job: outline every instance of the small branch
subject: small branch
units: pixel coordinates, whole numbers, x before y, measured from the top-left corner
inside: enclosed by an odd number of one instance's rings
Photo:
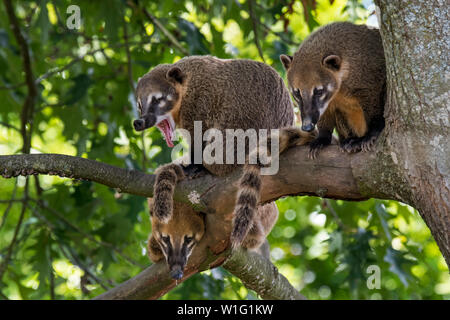
[[[107,242],[96,240],[95,237],[85,232],[79,227],[75,225],[68,220],[60,213],[53,208],[46,205],[40,200],[29,199],[35,203],[41,208],[46,210],[55,216],[68,226],[75,230],[81,235],[87,239],[99,245],[109,248],[113,251],[120,255],[123,259],[127,261],[131,264],[139,267],[144,269],[144,266],[137,262],[132,259],[121,250],[116,247],[112,244]]]
[[[4,3],[11,27],[17,43],[20,48],[20,52],[22,57],[25,76],[25,82],[28,89],[28,93],[23,106],[21,116],[21,129],[23,140],[22,153],[29,153],[31,146],[31,136],[33,123],[32,118],[34,113],[35,103],[38,93],[34,80],[29,49],[28,44],[21,32],[18,19],[15,15],[13,7],[10,0],[4,0]]]
[[[144,7],[140,9],[149,20],[164,34],[177,49],[185,55],[189,55],[189,53],[173,35],[164,26],[156,17],[149,13],[147,9]],[[139,10],[133,1],[127,1],[128,6],[133,7],[131,8],[135,9]]]
[[[255,291],[264,299],[277,300],[303,300],[307,299],[295,289],[284,276],[279,273],[277,268],[267,259],[256,253],[242,249],[238,249],[224,262],[223,267],[241,280],[246,287]]]
[[[28,196],[29,188],[29,180],[27,177],[26,181],[24,195],[24,200],[19,218],[19,219],[15,228],[14,234],[9,246],[8,247],[7,252],[1,264],[0,265],[0,283],[2,280],[3,276],[6,271],[12,256],[14,248],[17,242],[18,235],[20,231],[26,211],[27,207]]]
[[[260,20],[256,18],[254,14],[253,1],[254,0],[248,0],[248,6],[250,18],[252,22],[252,26],[254,35],[254,41],[258,51],[259,55],[261,58],[264,63],[265,61],[262,49],[260,45],[259,36],[257,28],[257,21]]]

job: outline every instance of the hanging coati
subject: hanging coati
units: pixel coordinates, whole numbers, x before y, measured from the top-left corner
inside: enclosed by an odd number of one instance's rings
[[[148,202],[152,227],[152,232],[149,237],[147,244],[147,252],[151,261],[157,262],[165,258],[169,268],[171,277],[178,280],[182,278],[184,269],[193,250],[202,238],[205,232],[206,222],[204,213],[194,211],[190,205],[178,202],[174,202],[173,207],[173,216],[168,223],[163,223],[153,215],[153,206],[154,208],[153,199],[148,198]],[[264,243],[266,237],[270,232],[276,221],[278,216],[278,210],[274,202],[261,206],[259,206],[253,221],[253,225],[243,242],[242,247],[256,251],[260,250],[261,245]]]
[[[310,154],[314,159],[321,148],[331,143],[333,129],[336,128],[342,149],[348,152],[357,152],[363,150],[369,150],[384,127],[384,120],[383,116],[386,88],[386,77],[384,51],[379,30],[346,22],[339,22],[330,24],[320,28],[303,41],[294,56],[281,55],[280,58],[287,72],[288,83],[293,96],[299,106],[302,122],[302,129],[309,132],[313,130],[317,124],[318,136],[310,145]]]
[[[155,125],[161,130],[169,146],[173,146],[174,131],[176,127],[186,129],[194,138],[194,121],[202,121],[202,136],[207,129],[216,128],[225,134],[225,129],[274,129],[290,127],[279,132],[279,152],[292,145],[302,145],[312,140],[312,135],[292,127],[294,118],[290,97],[282,79],[274,69],[267,65],[256,61],[232,59],[226,60],[208,56],[192,56],[184,58],[173,64],[158,65],[139,80],[137,88],[137,97],[140,119],[134,121],[134,126],[137,132]],[[244,165],[243,175],[240,179],[231,237],[231,242],[234,248],[241,244],[252,224],[258,202],[261,185],[259,165]],[[172,216],[173,193],[176,183],[185,178],[180,166],[169,164],[169,171],[164,166],[157,171],[154,193],[154,216],[162,222],[168,222]],[[238,164],[209,164],[204,161],[202,166],[213,175],[223,176],[237,168]],[[208,146],[203,144],[202,150]],[[191,154],[195,151],[191,148]]]

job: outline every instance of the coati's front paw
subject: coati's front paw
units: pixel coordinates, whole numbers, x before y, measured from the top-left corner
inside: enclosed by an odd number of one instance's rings
[[[312,159],[316,159],[321,150],[326,146],[327,146],[331,143],[329,138],[320,138],[320,137],[314,140],[309,144],[310,148],[309,153],[309,158]]]
[[[173,210],[173,193],[177,183],[185,178],[185,174],[181,166],[177,164],[171,164],[165,165],[159,168],[155,171],[156,177],[154,187],[154,191],[153,212],[156,218],[162,222],[167,223],[172,216]]]
[[[344,140],[340,142],[340,147],[342,151],[349,153],[356,153],[362,151],[370,151],[372,148],[375,142],[377,137],[375,136],[363,136],[365,137],[358,138],[354,138],[344,139]]]

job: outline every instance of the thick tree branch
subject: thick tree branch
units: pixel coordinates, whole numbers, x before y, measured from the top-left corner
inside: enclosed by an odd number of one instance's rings
[[[289,150],[280,157],[278,174],[271,176],[263,176],[261,202],[266,203],[288,195],[312,195],[349,200],[362,200],[372,197],[384,197],[376,188],[371,189],[372,183],[364,183],[372,172],[376,158],[373,153],[361,153],[350,155],[341,153],[336,146],[329,146],[315,161],[308,159],[308,147],[299,147]],[[185,276],[180,283],[195,273],[221,265],[229,256],[229,237],[235,201],[237,183],[241,174],[239,169],[229,176],[220,178],[208,175],[192,180],[188,180],[180,182],[175,191],[174,200],[189,203],[198,210],[213,214],[207,214],[207,232],[194,251],[185,270]],[[85,179],[100,183],[127,193],[149,197],[153,196],[154,176],[133,170],[127,170],[87,159],[57,154],[22,155],[0,156],[0,174],[7,178],[19,175],[44,174],[51,174],[74,179]],[[263,298],[282,299],[301,299],[302,297],[274,268],[270,261],[243,251],[237,251],[227,262],[226,267],[233,273],[239,276],[246,286],[257,291]],[[156,299],[178,284],[169,277],[166,263],[157,263],[146,269],[142,273],[97,298],[101,299]],[[246,272],[249,266],[259,271],[255,273]],[[189,201],[194,198],[198,199],[194,205]]]
[[[246,287],[255,291],[264,299],[290,299],[303,300],[306,298],[299,293],[277,269],[269,260],[256,253],[242,249],[234,251],[230,256],[230,251],[225,251],[216,256],[210,254],[202,265],[193,267],[191,262],[188,267],[188,272],[183,279],[177,282],[169,277],[168,269],[166,263],[162,262],[154,264],[133,278],[110,290],[95,298],[98,300],[116,300],[157,299],[196,273],[212,267],[216,267],[222,263],[226,269],[239,278],[240,278]],[[229,258],[225,259],[229,254]]]
[[[278,300],[303,300],[307,299],[295,289],[284,276],[279,273],[277,268],[267,259],[256,253],[241,249],[234,252],[225,262],[222,266],[241,280],[245,286],[257,292],[263,299]]]
[[[330,146],[323,151],[317,160],[309,160],[307,147],[296,147],[280,156],[279,169],[278,174],[271,176],[263,176],[263,185],[261,197],[261,202],[266,203],[288,195],[310,195],[328,198],[360,201],[372,197],[391,199],[396,197],[385,193],[372,186],[372,182],[366,180],[376,168],[376,157],[374,153],[359,153],[351,155],[341,153],[337,146]],[[120,192],[149,197],[153,196],[154,176],[143,173],[139,171],[123,169],[92,160],[71,156],[55,154],[33,154],[29,155],[16,155],[0,156],[0,175],[6,178],[14,177],[20,175],[44,174],[57,175],[73,179],[90,180],[116,189]],[[192,205],[198,210],[203,210],[209,212],[227,212],[234,208],[236,185],[241,174],[240,169],[228,176],[220,178],[208,175],[192,180],[184,181],[179,184],[175,191],[174,199],[189,204],[194,192],[199,196],[199,202]]]

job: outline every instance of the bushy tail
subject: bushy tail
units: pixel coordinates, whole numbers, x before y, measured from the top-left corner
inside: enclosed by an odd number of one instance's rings
[[[153,209],[153,213],[157,219],[166,224],[171,218],[173,213],[173,196],[175,188],[177,183],[185,178],[185,174],[182,167],[177,164],[171,163],[160,167],[155,171],[156,177],[154,186]]]
[[[256,209],[260,199],[261,181],[260,168],[264,165],[246,163],[243,169],[243,173],[239,182],[237,198],[233,221],[233,227],[231,237],[231,244],[233,248],[240,246],[252,226],[255,217]],[[269,153],[271,149],[271,143],[274,139],[278,139],[279,143],[279,154],[283,153],[287,149],[294,146],[305,145],[314,140],[315,134],[308,133],[303,131],[299,128],[293,127],[279,129],[279,135],[273,135],[267,139],[266,143],[263,143],[262,146],[267,146],[267,153],[269,157],[269,161],[264,161],[265,165],[270,165],[270,161],[271,155]],[[257,149],[252,152],[258,152]]]

